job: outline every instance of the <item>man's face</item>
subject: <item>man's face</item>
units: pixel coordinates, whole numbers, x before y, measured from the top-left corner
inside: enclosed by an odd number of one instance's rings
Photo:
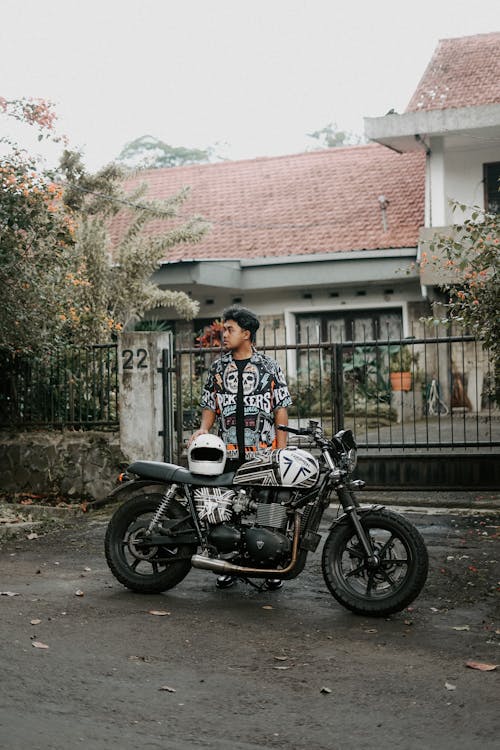
[[[236,321],[230,319],[224,322],[223,327],[223,342],[225,349],[232,351],[236,350],[247,342],[250,342],[250,332],[240,327]]]

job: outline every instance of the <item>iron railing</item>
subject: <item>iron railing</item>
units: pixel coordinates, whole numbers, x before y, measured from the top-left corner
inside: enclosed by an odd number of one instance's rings
[[[0,350],[0,427],[39,428],[116,429],[119,423],[118,406],[118,369],[116,344],[105,344],[57,350],[37,357],[17,356]]]
[[[278,360],[283,367],[294,404],[289,410],[290,423],[301,426],[311,418],[317,419],[331,432],[344,428],[353,428],[360,449],[364,452],[413,451],[444,451],[495,450],[500,446],[500,413],[498,409],[498,382],[489,353],[471,336],[429,336],[341,342],[314,342],[310,340],[289,344],[275,331],[264,337],[257,348]],[[202,386],[211,362],[221,354],[221,346],[202,349],[178,341],[175,349],[177,403],[183,405],[176,413],[177,451],[180,457],[185,447],[186,439],[199,423],[199,400]]]

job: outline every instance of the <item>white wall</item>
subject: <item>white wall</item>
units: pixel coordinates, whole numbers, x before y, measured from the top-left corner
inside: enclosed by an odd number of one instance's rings
[[[496,147],[470,149],[470,148],[447,150],[443,150],[443,138],[432,139],[431,147],[430,170],[427,191],[426,202],[431,201],[431,212],[426,211],[426,224],[432,226],[444,226],[459,222],[470,216],[470,211],[466,212],[465,218],[461,213],[452,214],[449,201],[457,201],[466,205],[484,207],[483,164],[500,161],[500,149]]]
[[[349,309],[349,310],[388,306],[396,306],[411,302],[423,301],[418,279],[414,279],[408,284],[403,273],[381,287],[370,287],[360,284],[359,288],[354,287],[338,292],[338,296],[332,298],[329,288],[312,290],[310,299],[303,298],[310,290],[276,290],[262,292],[254,291],[243,294],[241,304],[255,311],[257,315],[283,316],[284,312],[307,312]],[[224,308],[232,303],[232,298],[221,291],[214,295],[214,305],[209,306],[201,305],[199,318],[217,318]],[[366,292],[362,296],[356,292]],[[387,293],[392,289],[392,294]]]

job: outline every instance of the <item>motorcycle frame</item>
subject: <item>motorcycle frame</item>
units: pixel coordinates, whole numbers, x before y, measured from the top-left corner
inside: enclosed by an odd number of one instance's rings
[[[383,509],[380,505],[361,508],[352,491],[345,483],[349,474],[347,468],[336,465],[332,452],[339,463],[343,453],[342,442],[336,436],[335,440],[317,439],[325,467],[320,483],[304,492],[296,491],[296,495],[289,505],[290,509],[295,511],[307,505],[313,498],[313,507],[311,513],[307,516],[305,524],[301,524],[301,517],[295,512],[294,516],[295,522],[293,538],[292,562],[283,569],[262,569],[244,568],[220,561],[221,565],[228,567],[227,573],[239,568],[237,575],[244,577],[266,577],[271,574],[284,579],[294,578],[303,570],[308,552],[316,550],[320,540],[317,530],[326,509],[330,505],[329,496],[334,489],[344,512],[331,525],[330,530],[341,523],[351,522],[367,557],[368,564],[376,565],[378,561],[373,549],[370,538],[366,533],[361,522],[362,515],[369,511]],[[195,528],[178,532],[173,536],[164,533],[152,534],[147,542],[153,546],[183,544],[195,544],[203,550],[208,550],[207,535],[201,526],[191,489],[188,484],[179,485],[187,502],[188,512],[184,518],[175,519],[174,526],[191,519]],[[130,497],[138,488],[155,487],[164,494],[173,486],[158,482],[153,482],[149,479],[130,480],[119,486],[108,495],[108,501],[123,495]],[[203,567],[199,558],[197,567]],[[211,565],[217,561],[211,560]]]

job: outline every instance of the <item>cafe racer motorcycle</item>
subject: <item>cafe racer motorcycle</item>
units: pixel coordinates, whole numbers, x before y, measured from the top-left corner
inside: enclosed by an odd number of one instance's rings
[[[245,580],[257,587],[264,585],[266,579],[293,579],[303,571],[308,553],[316,551],[322,538],[318,530],[323,514],[337,496],[340,508],[328,531],[322,549],[322,572],[327,587],[337,601],[352,612],[369,616],[386,616],[407,607],[419,594],[426,580],[428,568],[428,555],[422,536],[406,518],[379,505],[362,506],[353,493],[365,483],[351,478],[356,462],[356,444],[351,430],[342,430],[329,440],[318,422],[310,421],[306,428],[279,427],[307,439],[312,452],[294,446],[262,452],[234,472],[224,472],[225,446],[215,435],[202,435],[193,442],[188,453],[189,469],[174,464],[139,460],[130,465],[119,486],[111,493],[110,500],[124,500],[110,519],[105,538],[105,552],[108,565],[116,579],[131,590],[148,594],[164,592],[180,583],[193,567]]]

